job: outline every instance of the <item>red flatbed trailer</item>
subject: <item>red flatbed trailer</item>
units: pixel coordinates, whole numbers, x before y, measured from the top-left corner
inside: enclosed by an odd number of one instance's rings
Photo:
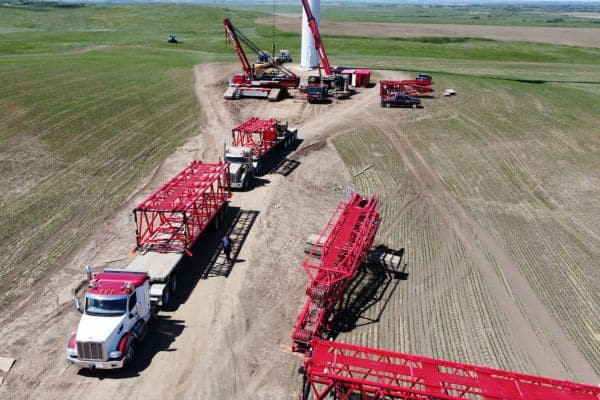
[[[231,195],[229,184],[228,165],[222,162],[213,164],[209,164],[198,161],[192,161],[188,166],[167,182],[134,209],[134,214],[136,225],[136,251],[175,252],[179,253],[188,252],[195,241],[209,224],[222,213]]]
[[[312,280],[306,291],[309,297],[299,315],[292,335],[294,351],[305,352],[313,338],[318,337],[327,329],[327,325],[330,320],[337,312],[346,290],[371,247],[380,223],[380,218],[377,208],[377,197],[373,195],[366,198],[353,191],[348,200],[340,202],[336,210],[310,251],[303,265]]]
[[[307,400],[312,392],[315,400],[320,400],[334,396],[339,400],[395,399],[412,400],[453,400],[460,399],[483,400],[600,400],[600,387],[466,364],[336,342],[314,339],[310,344],[310,349],[306,354],[302,370],[304,374],[304,382],[301,396],[302,400]]]

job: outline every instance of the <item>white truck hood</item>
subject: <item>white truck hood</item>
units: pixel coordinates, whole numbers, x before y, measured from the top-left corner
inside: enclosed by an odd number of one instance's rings
[[[76,340],[84,342],[111,342],[111,338],[116,332],[121,324],[124,324],[127,314],[115,317],[99,316],[92,316],[87,314],[83,314],[79,323],[76,335]]]
[[[238,172],[242,167],[242,164],[236,163],[230,163],[229,166],[229,174],[232,176],[237,176]]]

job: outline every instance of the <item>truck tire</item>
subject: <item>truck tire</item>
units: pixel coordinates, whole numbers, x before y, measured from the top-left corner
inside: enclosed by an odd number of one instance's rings
[[[124,366],[127,367],[131,366],[135,357],[135,338],[132,336],[130,336],[127,341],[125,348]]]
[[[162,308],[168,307],[170,300],[170,285],[167,285],[164,290],[162,294]]]
[[[175,271],[174,271],[172,275],[171,279],[169,283],[169,287],[171,292],[174,294],[177,288],[177,275]]]

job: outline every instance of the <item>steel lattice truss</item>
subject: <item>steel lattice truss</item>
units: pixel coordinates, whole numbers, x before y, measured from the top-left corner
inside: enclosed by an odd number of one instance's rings
[[[357,193],[352,193],[349,200],[341,202],[309,253],[303,265],[312,280],[306,292],[309,297],[297,320],[292,337],[294,342],[293,347],[295,351],[305,351],[313,337],[318,337],[327,326],[327,322],[334,316],[347,288],[371,247],[380,222],[380,217],[377,211],[377,197],[373,195],[366,199]]]
[[[253,117],[237,126],[232,130],[233,142],[233,146],[243,146],[250,147],[254,150],[254,154],[259,157],[263,155],[277,143],[277,122],[275,119],[263,120]]]
[[[245,78],[249,80],[253,74],[251,65],[240,43],[237,33],[237,29],[233,25],[229,19],[224,19],[223,21],[225,28],[226,40],[226,44],[231,42],[234,46],[235,50],[242,65],[243,70]]]
[[[435,91],[430,87],[431,83],[430,81],[406,80],[397,81],[385,80],[380,80],[380,95],[389,95],[395,93],[404,93],[412,96],[416,96],[423,95]]]
[[[302,399],[307,400],[312,392],[315,399],[320,400],[331,394],[339,400],[403,399],[407,400],[460,399],[483,400],[600,400],[600,387],[593,386],[465,364],[341,343],[315,339],[310,343],[311,349],[306,354],[303,368],[304,372],[304,383]]]
[[[199,161],[192,161],[187,167],[172,178],[140,204],[134,211],[136,230],[137,250],[143,251],[188,252],[193,243],[224,205],[231,195],[229,184],[228,168],[226,163],[206,164]]]

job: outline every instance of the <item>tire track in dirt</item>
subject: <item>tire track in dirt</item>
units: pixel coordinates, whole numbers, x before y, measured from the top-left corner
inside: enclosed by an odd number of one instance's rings
[[[553,367],[557,364],[537,338],[539,328],[548,333],[550,342],[555,345],[561,357],[567,361],[569,368],[581,379],[592,383],[598,379],[588,362],[555,320],[530,286],[527,280],[519,270],[516,264],[497,242],[460,204],[437,174],[407,138],[404,133],[394,134],[394,126],[382,123],[380,119],[373,117],[373,123],[378,125],[381,132],[386,135],[402,157],[405,165],[415,177],[432,203],[461,240],[469,255],[479,268],[495,298],[509,320],[512,328],[520,339],[529,350],[536,367],[541,373],[551,376],[561,373]],[[493,266],[477,244],[481,242],[498,264],[498,269]],[[508,296],[512,301],[502,301]]]

